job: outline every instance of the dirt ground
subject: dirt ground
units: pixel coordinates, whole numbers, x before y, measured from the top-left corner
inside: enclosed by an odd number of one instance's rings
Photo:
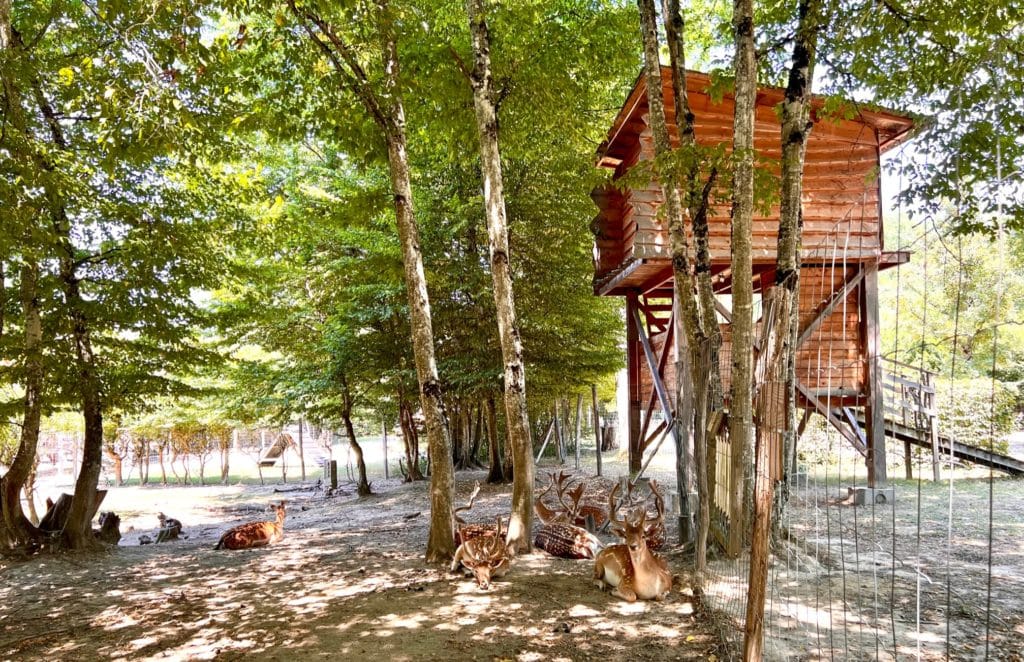
[[[854,506],[842,497],[847,481],[813,479],[807,488],[795,490],[784,519],[789,538],[775,545],[766,606],[766,646],[771,659],[818,660],[986,659],[1024,661],[1024,481],[998,477],[992,484],[991,569],[989,565],[989,484],[986,470],[977,469],[954,476],[951,499],[949,482],[895,481],[896,505]],[[745,559],[713,561],[709,601],[713,607],[739,617],[745,605]]]
[[[314,658],[402,660],[713,660],[720,655],[709,629],[696,615],[688,592],[675,590],[665,602],[624,603],[591,586],[592,562],[555,559],[541,552],[520,557],[507,577],[483,592],[469,579],[422,561],[428,525],[427,483],[403,484],[393,480],[373,482],[376,494],[365,499],[308,492],[273,493],[273,486],[139,487],[113,489],[103,507],[122,516],[120,546],[98,554],[45,556],[0,568],[0,659],[277,659]],[[212,549],[224,529],[247,520],[271,518],[266,505],[282,496],[289,501],[285,540],[269,548],[232,552]],[[469,520],[489,521],[509,508],[511,486],[484,486]],[[139,547],[141,533],[155,537],[158,510],[182,521],[189,539]],[[481,473],[458,473],[457,499],[463,502]],[[670,563],[680,572],[686,562],[669,552]]]

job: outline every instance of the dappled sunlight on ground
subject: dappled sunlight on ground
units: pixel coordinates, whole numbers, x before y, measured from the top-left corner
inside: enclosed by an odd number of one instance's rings
[[[105,505],[116,511],[121,500],[133,507],[132,521],[154,524],[126,534],[121,547],[97,554],[41,557],[6,568],[0,582],[0,658],[28,659],[119,658],[228,659],[325,657],[380,660],[465,659],[569,660],[704,659],[716,648],[707,630],[697,623],[689,596],[677,590],[665,601],[627,604],[591,586],[592,562],[557,559],[538,553],[518,557],[510,574],[481,592],[470,578],[423,564],[422,555],[428,522],[426,484],[406,485],[376,483],[383,493],[363,500],[347,497],[328,499],[308,491],[274,495],[270,487],[134,488]],[[267,548],[230,552],[211,549],[223,531],[242,521],[270,518],[265,505],[283,497],[289,501],[284,540]],[[154,530],[157,509],[182,520],[190,538],[159,545],[137,546],[137,535]],[[469,519],[484,522],[508,508],[510,486],[485,486]],[[464,499],[476,474],[459,474],[458,498]],[[175,500],[177,491],[191,493]]]

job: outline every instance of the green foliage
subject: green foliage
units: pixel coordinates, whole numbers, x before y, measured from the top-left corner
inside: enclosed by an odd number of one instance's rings
[[[1004,438],[1013,430],[1018,411],[1017,393],[1003,384],[984,379],[962,379],[952,380],[940,379],[936,387],[939,416],[940,432],[953,437],[956,441],[988,449],[990,444],[996,452],[1006,453],[1008,445]]]
[[[1015,382],[1024,378],[1024,277],[1024,239],[1016,233],[1001,241],[982,236],[951,236],[956,219],[951,209],[944,223],[912,225],[906,221],[890,220],[887,229],[887,245],[900,245],[912,249],[911,261],[897,270],[885,271],[880,279],[880,291],[884,353],[892,358],[948,376],[952,370],[956,377],[992,376],[993,372],[1000,381]]]

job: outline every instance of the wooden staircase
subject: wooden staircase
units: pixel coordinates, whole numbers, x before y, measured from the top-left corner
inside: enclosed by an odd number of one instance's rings
[[[884,428],[886,436],[903,442],[907,456],[911,445],[915,445],[933,451],[933,463],[937,466],[952,454],[955,459],[990,467],[1013,476],[1024,476],[1024,461],[979,447],[953,440],[939,431],[938,414],[936,407],[935,373],[891,360],[882,359],[882,377],[884,392]],[[866,453],[865,413],[863,408],[834,408],[829,419],[834,426],[843,425],[845,429],[839,430],[847,437],[854,435],[862,443],[853,445],[862,455]]]

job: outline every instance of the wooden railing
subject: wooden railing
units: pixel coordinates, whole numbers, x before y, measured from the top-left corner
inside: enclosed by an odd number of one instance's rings
[[[905,427],[930,433],[936,426],[937,411],[935,405],[935,381],[936,373],[890,359],[881,359],[884,392],[883,397],[886,419]]]

